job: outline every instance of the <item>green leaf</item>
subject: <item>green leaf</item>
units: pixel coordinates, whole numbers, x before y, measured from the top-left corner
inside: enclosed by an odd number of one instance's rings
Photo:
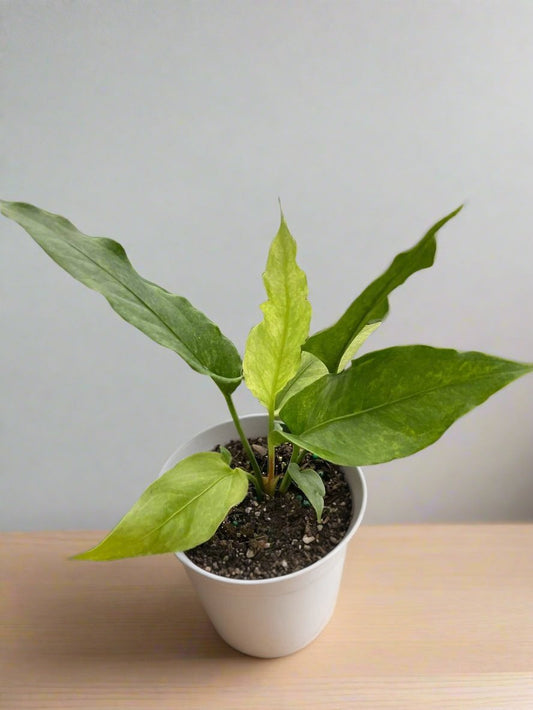
[[[268,298],[261,306],[264,316],[264,320],[253,328],[248,336],[243,366],[246,384],[250,390],[270,412],[274,412],[277,394],[297,372],[301,362],[301,346],[307,337],[311,315],[311,307],[307,299],[307,283],[305,274],[296,264],[296,244],[282,216],[280,228],[270,247],[266,269],[263,278]]]
[[[220,445],[219,450],[221,455],[226,464],[230,465],[232,461],[232,455],[230,451],[225,447]]]
[[[150,485],[133,507],[99,545],[72,558],[83,560],[106,560],[186,550],[195,547],[211,538],[231,508],[242,501],[248,490],[248,476],[242,469],[229,467],[220,453],[195,453],[183,460]]]
[[[230,394],[242,380],[240,357],[235,347],[206,316],[196,309],[185,298],[173,294],[141,277],[133,268],[122,246],[112,239],[86,236],[66,219],[24,203],[0,202],[1,213],[20,224],[51,258],[80,282],[103,295],[118,314],[157,343],[176,352],[196,371],[211,376],[223,392]]]
[[[276,410],[281,409],[288,400],[300,391],[316,380],[328,373],[328,371],[324,363],[309,352],[302,352],[302,355],[300,367],[296,374],[278,394],[276,400]]]
[[[344,370],[370,335],[381,325],[382,321],[378,320],[367,324],[359,331],[343,354],[337,370],[339,372]]]
[[[320,522],[324,506],[325,486],[319,474],[314,469],[302,469],[294,462],[289,464],[288,469],[290,477],[307,498],[313,507],[316,513],[318,522]]]
[[[375,464],[410,455],[426,447],[438,439],[455,420],[486,400],[491,395],[519,377],[533,370],[533,364],[522,364],[476,352],[466,352],[417,345],[390,348],[368,354],[354,361],[349,369],[339,374],[323,377],[288,401],[279,414],[291,431],[284,434],[288,440],[332,462],[343,465],[364,465]]]
[[[269,433],[268,437],[271,444],[276,447],[288,441],[288,440],[279,422],[275,422],[274,429]]]
[[[430,267],[434,262],[436,250],[436,235],[440,228],[456,215],[463,208],[461,206],[435,224],[413,248],[396,256],[389,268],[366,288],[352,303],[341,317],[334,325],[311,336],[303,346],[304,350],[311,352],[323,361],[331,373],[335,373],[342,369],[342,363],[346,364],[353,356],[352,345],[366,326],[384,320],[389,310],[388,295],[416,271]]]

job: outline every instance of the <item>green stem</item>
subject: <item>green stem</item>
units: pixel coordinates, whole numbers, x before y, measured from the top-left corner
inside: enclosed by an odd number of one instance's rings
[[[269,411],[269,423],[267,443],[268,451],[268,465],[267,478],[264,486],[266,492],[270,495],[274,495],[276,486],[275,471],[275,447],[273,443],[271,435],[274,429],[274,411]]]
[[[257,478],[254,474],[247,472],[246,474],[251,483],[253,484],[259,500],[262,500],[263,496],[263,491],[261,486]]]
[[[259,465],[251,447],[245,435],[239,418],[230,394],[223,393],[232,418],[242,443],[254,471],[257,484],[256,486],[256,490],[263,490],[263,479]]]
[[[289,465],[292,463],[298,463],[303,452],[298,445],[293,444],[293,447],[290,460],[288,465]],[[291,480],[290,476],[288,472],[288,466],[285,473],[279,489],[281,493],[285,493],[290,485]]]

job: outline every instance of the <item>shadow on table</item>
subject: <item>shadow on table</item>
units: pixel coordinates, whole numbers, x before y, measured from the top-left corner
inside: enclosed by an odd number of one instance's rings
[[[25,631],[29,638],[18,638],[18,645],[25,645],[25,653],[61,656],[66,662],[91,657],[106,657],[110,662],[115,658],[127,659],[133,662],[147,657],[202,658],[243,657],[228,646],[217,635],[189,585],[185,586],[150,584],[125,589],[123,584],[114,586],[111,578],[108,587],[79,584],[67,589],[58,589],[56,597],[49,592],[32,598],[31,606],[23,611],[26,618]]]

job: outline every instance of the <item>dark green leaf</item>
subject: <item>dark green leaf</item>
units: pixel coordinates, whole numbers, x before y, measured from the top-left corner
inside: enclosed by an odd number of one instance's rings
[[[86,236],[67,220],[24,203],[0,202],[2,213],[20,224],[51,258],[80,282],[103,295],[118,314],[156,342],[176,352],[195,370],[212,377],[223,392],[230,394],[242,380],[240,357],[235,347],[206,316],[192,306],[185,298],[175,295],[144,279],[133,268],[122,246],[112,239]]]
[[[181,461],[150,485],[133,507],[99,545],[72,558],[83,560],[106,560],[186,550],[201,544],[212,537],[230,509],[242,501],[248,490],[248,476],[242,469],[229,467],[220,453],[197,453]]]
[[[311,336],[303,346],[303,350],[311,352],[323,361],[331,373],[337,373],[349,358],[346,354],[366,326],[383,321],[389,311],[388,295],[416,271],[430,267],[434,262],[436,250],[436,235],[440,228],[461,210],[461,206],[435,224],[413,248],[396,256],[386,272],[368,286],[352,303],[338,321],[334,325]]]
[[[313,507],[316,513],[318,522],[320,522],[324,506],[325,486],[319,474],[314,469],[302,469],[294,462],[289,464],[288,471],[291,478],[298,487],[305,495]]]
[[[288,440],[332,462],[343,465],[362,465],[375,464],[410,455],[436,441],[455,420],[486,400],[489,396],[519,377],[533,370],[533,365],[514,362],[475,352],[460,352],[417,345],[391,348],[371,353],[355,360],[350,368],[339,374],[325,376],[289,400],[279,414],[291,431],[285,435]]]

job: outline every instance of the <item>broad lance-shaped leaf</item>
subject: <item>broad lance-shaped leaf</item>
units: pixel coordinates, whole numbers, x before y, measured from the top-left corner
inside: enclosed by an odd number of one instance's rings
[[[367,325],[383,321],[389,311],[388,295],[414,273],[433,265],[436,252],[436,233],[461,210],[461,206],[435,224],[413,248],[396,256],[389,268],[366,288],[352,303],[341,317],[334,325],[311,336],[303,346],[304,350],[311,352],[323,361],[331,374],[340,371],[353,356],[352,344]]]
[[[455,420],[486,400],[491,395],[522,375],[533,371],[533,364],[522,364],[476,352],[466,352],[416,345],[396,347],[374,352],[355,360],[347,370],[339,374],[325,376],[290,399],[280,412],[280,416],[291,431],[284,436],[290,441],[328,460],[341,465],[365,465],[381,463],[415,453],[436,441]]]
[[[157,343],[176,352],[195,370],[212,378],[224,393],[230,394],[242,380],[240,357],[235,347],[206,316],[192,306],[187,299],[173,294],[141,277],[133,268],[122,246],[114,240],[84,235],[66,219],[24,203],[0,202],[1,213],[20,224],[51,258],[80,282],[103,295],[118,314]]]
[[[297,486],[302,491],[313,507],[316,513],[318,522],[320,522],[324,506],[325,486],[318,472],[312,469],[302,469],[294,462],[289,464],[288,471],[291,478]]]
[[[246,384],[250,390],[270,412],[274,412],[277,394],[297,372],[301,361],[301,346],[308,334],[311,315],[311,307],[307,299],[307,283],[305,274],[296,264],[296,244],[282,216],[280,228],[270,247],[266,269],[263,278],[268,298],[261,306],[264,316],[263,321],[250,330],[247,341],[243,367]]]
[[[197,453],[181,461],[149,486],[132,508],[99,545],[72,558],[83,560],[106,560],[187,550],[201,544],[211,538],[231,508],[243,500],[248,490],[248,476],[242,469],[229,467],[223,455],[216,453]]]

